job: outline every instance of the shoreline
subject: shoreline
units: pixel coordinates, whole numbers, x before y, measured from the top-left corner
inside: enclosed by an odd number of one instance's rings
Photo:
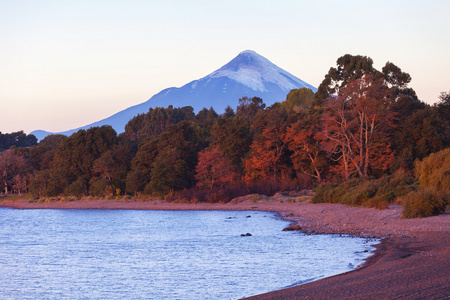
[[[363,265],[355,270],[280,290],[250,297],[248,299],[372,299],[378,298],[427,299],[445,298],[450,296],[450,222],[449,214],[420,219],[401,219],[401,206],[391,206],[384,210],[377,210],[373,208],[353,207],[337,204],[310,204],[305,197],[294,198],[281,196],[262,199],[259,195],[244,196],[225,204],[189,203],[169,203],[156,200],[150,201],[120,200],[100,200],[56,201],[48,203],[34,203],[27,200],[0,200],[0,207],[7,207],[19,209],[122,209],[155,210],[246,210],[277,212],[284,219],[300,226],[300,230],[308,234],[343,234],[366,238],[380,238],[373,255],[366,259]]]

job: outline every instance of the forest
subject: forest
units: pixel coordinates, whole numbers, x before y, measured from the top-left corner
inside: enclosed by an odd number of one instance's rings
[[[169,201],[180,200],[194,202],[226,202],[237,196],[253,193],[271,195],[279,191],[314,189],[316,194],[312,202],[332,202],[383,208],[392,203],[404,204],[404,216],[413,217],[433,215],[446,210],[450,191],[450,92],[441,93],[438,104],[429,105],[419,100],[415,92],[409,85],[411,77],[390,61],[380,70],[375,69],[371,57],[345,55],[337,59],[336,66],[330,68],[315,94],[307,88],[293,90],[283,99],[267,108],[259,97],[243,97],[236,108],[229,107],[221,114],[206,108],[195,114],[192,107],[151,108],[147,113],[136,116],[127,123],[124,133],[118,134],[109,126],[95,127],[77,132],[68,137],[61,135],[49,135],[38,143],[35,137],[21,132],[0,135],[0,181],[3,196],[11,194],[31,194],[33,199],[67,196],[82,197],[159,197]]]

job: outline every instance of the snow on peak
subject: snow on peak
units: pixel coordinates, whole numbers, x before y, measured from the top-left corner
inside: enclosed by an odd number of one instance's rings
[[[251,50],[245,50],[243,51],[238,55],[245,54],[258,55],[259,56],[255,51]]]
[[[266,86],[267,83],[272,83],[277,85],[284,90],[288,92],[292,89],[295,89],[301,87],[310,87],[306,83],[289,73],[278,67],[262,56],[251,50],[245,50],[231,61],[219,69],[207,76],[211,78],[223,77],[227,77],[240,83],[256,91],[267,92],[268,90]]]

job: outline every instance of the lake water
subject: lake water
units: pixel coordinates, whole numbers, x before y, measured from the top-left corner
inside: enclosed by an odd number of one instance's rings
[[[307,235],[297,232],[285,232],[281,230],[290,224],[273,213],[249,211],[156,211],[122,210],[20,210],[0,208],[0,299],[236,299],[279,289],[351,270],[363,262],[377,241],[357,238],[326,235]],[[248,232],[253,236],[240,236]]]

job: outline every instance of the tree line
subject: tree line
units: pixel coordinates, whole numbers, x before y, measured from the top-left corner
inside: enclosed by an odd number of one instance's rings
[[[37,138],[33,135],[29,135],[25,134],[22,130],[17,132],[9,133],[2,134],[4,133],[0,132],[0,151],[3,151],[11,148],[12,147],[30,147],[36,145],[37,145]]]
[[[27,141],[12,148],[8,142],[0,144],[0,179],[4,194],[29,192],[40,197],[50,197],[62,195],[86,196],[149,195],[164,196],[177,194],[200,201],[225,201],[240,193],[259,192],[268,194],[285,189],[310,188],[319,184],[346,182],[355,179],[365,181],[391,175],[397,172],[413,173],[415,162],[450,146],[450,93],[442,93],[438,103],[431,106],[419,100],[415,92],[409,85],[411,76],[389,61],[381,70],[374,69],[371,57],[344,55],[338,59],[335,67],[331,67],[315,94],[307,88],[292,90],[282,102],[266,107],[262,99],[255,97],[242,97],[235,109],[229,107],[220,115],[211,108],[201,110],[196,115],[191,107],[151,108],[147,113],[136,116],[127,123],[124,133],[118,135],[110,126],[95,127],[77,132],[68,137],[61,135],[51,135],[36,144],[35,138],[20,133],[16,140]]]

